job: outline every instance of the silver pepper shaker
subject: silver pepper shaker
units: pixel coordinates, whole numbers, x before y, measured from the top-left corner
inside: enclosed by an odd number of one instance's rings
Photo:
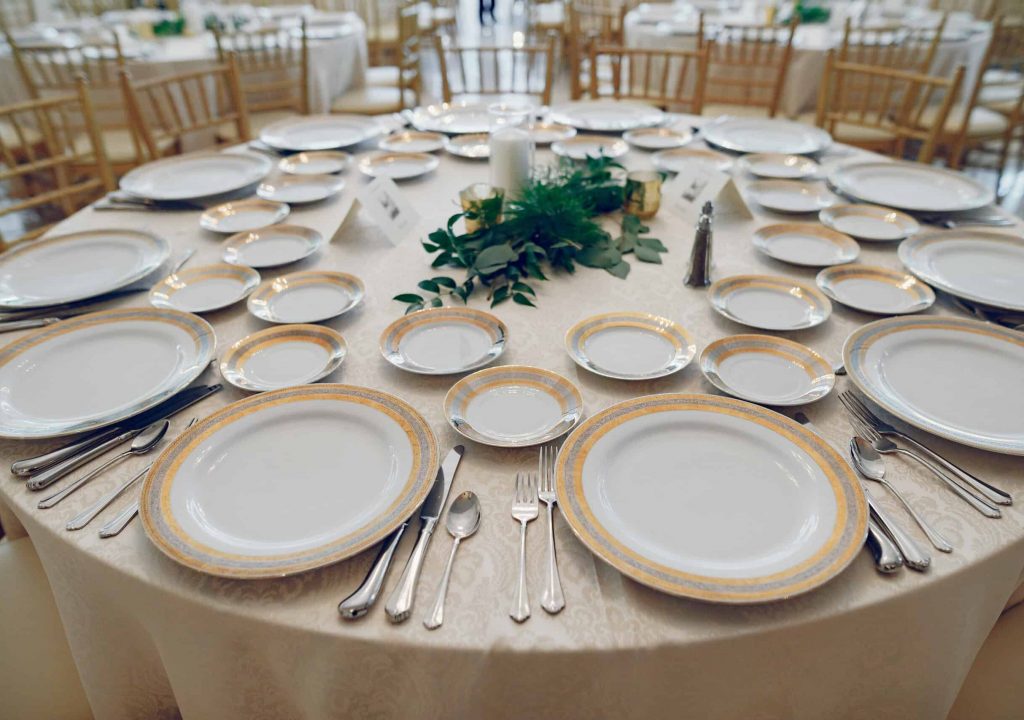
[[[691,253],[690,268],[684,281],[685,285],[692,287],[706,287],[711,284],[712,242],[713,233],[712,228],[713,206],[711,202],[706,202],[702,208],[697,224],[694,242]]]

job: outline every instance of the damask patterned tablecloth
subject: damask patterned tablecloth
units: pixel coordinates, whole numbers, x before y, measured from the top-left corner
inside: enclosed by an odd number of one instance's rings
[[[662,595],[627,579],[590,555],[558,516],[556,534],[567,607],[552,617],[539,608],[544,557],[542,524],[529,527],[529,576],[535,614],[520,626],[508,617],[516,566],[518,525],[509,517],[515,471],[536,467],[535,449],[496,449],[468,443],[453,491],[475,490],[484,506],[481,530],[464,544],[454,569],[444,627],[431,633],[421,625],[447,556],[447,539],[441,531],[429,551],[412,621],[389,625],[380,605],[358,622],[342,621],[336,604],[360,583],[376,551],[288,579],[248,582],[213,579],[176,565],[149,543],[137,521],[116,539],[99,540],[95,529],[124,505],[126,497],[81,533],[65,533],[63,523],[152,458],[132,459],[48,512],[34,508],[39,497],[9,474],[0,479],[0,498],[24,524],[46,568],[90,704],[101,720],[182,717],[196,719],[519,717],[546,718],[943,718],[985,637],[1020,581],[1024,562],[1024,515],[1020,504],[1007,508],[1002,520],[986,520],[906,461],[888,459],[889,476],[957,549],[950,555],[936,554],[929,572],[880,576],[866,550],[834,582],[790,601],[746,607],[719,606]],[[501,362],[531,364],[563,374],[582,390],[587,415],[636,395],[666,392],[713,392],[695,365],[657,381],[633,383],[604,379],[576,367],[563,350],[564,331],[584,316],[616,310],[650,311],[677,320],[693,334],[698,346],[746,330],[713,313],[704,292],[682,286],[694,230],[664,207],[650,226],[669,248],[662,265],[634,262],[627,280],[587,268],[538,285],[538,310],[507,303],[495,311],[510,327],[510,341]],[[442,451],[463,440],[443,421],[442,399],[455,378],[412,375],[393,368],[379,355],[378,336],[403,308],[390,299],[434,272],[414,236],[395,248],[358,214],[339,225],[364,179],[350,170],[343,195],[319,205],[295,207],[290,220],[334,236],[332,244],[301,266],[350,271],[365,280],[367,295],[361,308],[329,323],[347,338],[350,355],[328,380],[388,390],[411,403],[431,423]],[[64,223],[60,230],[138,226],[161,234],[177,248],[196,248],[192,267],[218,260],[220,238],[198,229],[196,213],[103,213],[86,210]],[[755,210],[756,219],[715,222],[715,277],[750,272],[780,274],[813,283],[814,271],[775,263],[754,251],[750,236],[758,226],[792,219]],[[435,174],[401,184],[428,231],[456,211],[456,190],[487,178],[487,164],[444,156]],[[938,450],[1024,499],[1024,459],[979,451],[930,438]],[[824,326],[787,335],[837,360],[847,333],[874,318],[837,306]],[[238,306],[206,316],[217,330],[219,351],[264,325]],[[806,410],[835,446],[845,446],[851,432],[834,394]],[[862,262],[898,268],[894,245],[863,243]],[[0,442],[0,463],[40,452],[48,442]],[[245,395],[229,387],[193,410],[204,415]],[[408,533],[382,597],[394,586],[415,533]],[[910,529],[910,520],[889,495],[874,491],[879,502]],[[630,167],[650,167],[649,154],[634,150],[624,160]],[[856,159],[860,152],[836,147],[828,161]],[[174,418],[172,434],[180,432],[193,412]],[[145,304],[142,294],[123,304]]]

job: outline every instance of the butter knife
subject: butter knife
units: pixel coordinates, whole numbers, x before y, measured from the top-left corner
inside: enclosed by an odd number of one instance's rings
[[[459,445],[454,447],[448,454],[441,466],[431,489],[420,510],[421,525],[416,544],[408,559],[399,583],[389,597],[385,606],[386,615],[391,622],[396,623],[402,622],[410,617],[415,597],[415,590],[430,539],[446,503],[455,473],[464,452],[464,446]]]

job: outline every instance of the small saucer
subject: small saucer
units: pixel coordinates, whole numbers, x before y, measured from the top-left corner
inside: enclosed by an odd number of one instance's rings
[[[436,375],[466,372],[479,368],[498,358],[503,352],[508,336],[508,330],[504,323],[489,313],[469,308],[447,307],[424,309],[398,319],[386,328],[380,337],[380,350],[386,360],[400,369],[419,374]]]
[[[681,147],[691,142],[694,136],[693,132],[688,129],[684,130],[662,127],[657,128],[646,128],[627,131],[623,135],[623,139],[635,147],[648,150],[661,150]]]
[[[348,312],[362,301],[365,291],[362,281],[351,275],[339,272],[314,270],[297,272],[267,280],[250,295],[247,304],[248,311],[258,318],[270,322],[283,324],[320,322]]]
[[[446,139],[444,145],[447,152],[458,157],[473,159],[486,159],[490,157],[489,133],[473,133],[453,136]]]
[[[828,319],[832,310],[830,300],[816,288],[779,276],[755,275],[739,275],[722,279],[712,284],[708,291],[708,296],[713,308],[720,314],[735,322],[764,330],[785,331],[804,329],[819,325]]]
[[[679,371],[689,363],[696,351],[694,341],[687,331],[672,320],[652,314],[633,312],[619,312],[599,315],[585,319],[575,325],[565,335],[566,349],[572,359],[580,366],[605,377],[627,380],[648,380],[665,376]]]
[[[761,252],[774,259],[791,264],[810,267],[821,267],[853,262],[860,254],[860,247],[851,237],[816,224],[804,223],[784,223],[762,227],[753,234],[753,245]]]
[[[896,210],[874,205],[845,204],[823,209],[819,212],[819,221],[827,227],[865,241],[888,242],[901,240],[917,233],[920,229],[920,224],[911,216]]]
[[[229,348],[220,364],[221,375],[232,385],[248,391],[263,392],[316,382],[337,369],[346,356],[347,346],[343,337],[332,329],[316,325],[300,324],[266,329],[252,334],[236,342]]]
[[[766,209],[780,213],[799,214],[817,212],[838,202],[837,198],[825,188],[819,185],[789,180],[762,180],[749,183],[747,190],[752,199]]]
[[[409,179],[429,173],[438,167],[439,161],[437,157],[431,154],[423,153],[391,152],[378,151],[364,156],[359,160],[359,168],[362,173],[371,177],[385,177],[395,180]]]
[[[311,151],[299,153],[282,158],[278,164],[278,169],[282,172],[295,175],[312,175],[333,174],[343,172],[351,163],[352,159],[349,154],[341,151]]]
[[[816,280],[818,287],[833,300],[854,309],[874,314],[889,315],[913,314],[929,308],[935,301],[935,294],[929,286],[908,273],[859,264],[827,268],[818,274]]]
[[[206,266],[184,269],[165,278],[150,290],[149,301],[155,307],[194,313],[209,312],[227,307],[246,298],[260,283],[260,274],[249,267],[219,263]]]
[[[658,152],[652,155],[651,159],[656,169],[665,172],[679,173],[688,167],[698,164],[709,166],[720,172],[726,172],[734,165],[731,158],[721,153],[715,151],[697,148],[678,148]]]
[[[203,229],[223,234],[234,234],[275,224],[286,218],[290,212],[290,207],[286,203],[253,198],[227,202],[204,211],[200,218],[200,225]]]
[[[332,196],[341,191],[345,184],[343,179],[335,175],[325,174],[318,175],[310,174],[292,174],[266,180],[257,187],[257,195],[266,200],[298,204],[318,202]]]
[[[445,136],[439,133],[415,131],[401,131],[385,137],[378,144],[379,149],[392,152],[417,153],[428,153],[437,151],[445,147]]]
[[[738,162],[738,167],[742,170],[760,178],[771,179],[796,180],[814,177],[820,170],[820,165],[812,159],[804,156],[798,155],[771,153],[761,153],[742,156]]]
[[[294,225],[279,224],[260,229],[239,233],[228,238],[222,245],[222,259],[227,263],[257,268],[273,267],[297,262],[315,253],[324,243],[323,236],[317,231],[310,228]]]

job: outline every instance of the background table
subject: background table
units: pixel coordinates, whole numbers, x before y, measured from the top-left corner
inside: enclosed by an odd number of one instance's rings
[[[943,718],[989,630],[1021,579],[1024,562],[1024,461],[930,439],[942,453],[1016,494],[1018,500],[999,521],[986,520],[909,463],[887,458],[891,478],[957,548],[952,555],[936,554],[930,572],[880,576],[865,550],[843,574],[823,588],[789,601],[750,607],[718,606],[666,596],[628,580],[593,557],[556,516],[556,533],[567,607],[552,617],[538,607],[544,563],[542,525],[530,527],[528,573],[535,615],[521,626],[507,617],[516,570],[518,526],[509,515],[515,471],[536,467],[536,449],[493,449],[462,440],[443,420],[442,398],[456,378],[409,375],[384,362],[378,349],[378,334],[404,309],[390,298],[435,273],[415,237],[393,248],[378,230],[356,217],[345,223],[324,252],[300,265],[353,272],[367,283],[362,307],[328,324],[345,335],[351,352],[329,380],[383,389],[406,399],[428,419],[443,451],[461,441],[468,446],[453,489],[478,492],[484,511],[480,532],[464,544],[454,569],[444,628],[430,633],[421,626],[447,556],[446,536],[440,532],[427,557],[413,619],[397,627],[387,623],[380,605],[358,622],[342,621],[335,605],[361,582],[375,551],[325,569],[282,580],[243,582],[209,578],[174,564],[148,542],[138,521],[116,539],[100,540],[95,531],[127,501],[122,499],[84,532],[65,533],[63,523],[152,458],[133,459],[48,512],[34,509],[39,497],[10,475],[0,477],[0,495],[27,528],[49,577],[85,689],[98,719],[175,718],[176,706],[186,719],[520,717],[657,718]],[[713,392],[695,365],[657,381],[633,383],[605,379],[576,367],[562,349],[565,329],[590,314],[620,310],[650,311],[674,319],[691,331],[700,349],[719,337],[748,331],[712,312],[705,291],[682,286],[694,230],[663,208],[650,226],[669,248],[663,266],[634,262],[627,281],[589,268],[539,284],[538,310],[507,303],[495,311],[511,329],[503,363],[532,364],[562,373],[582,390],[587,415],[635,395],[674,391]],[[220,239],[197,228],[197,213],[102,213],[86,210],[64,223],[62,231],[109,227],[144,227],[165,236],[176,248],[197,248],[192,267],[218,260]],[[793,219],[756,212],[757,219],[715,222],[715,278],[746,272],[775,273],[813,282],[814,271],[775,263],[754,251],[750,234],[759,226]],[[444,156],[436,173],[401,185],[429,229],[456,212],[456,190],[487,178],[487,165]],[[837,306],[830,321],[817,328],[786,335],[837,360],[848,332],[875,318]],[[350,170],[343,195],[320,205],[296,207],[289,220],[332,235],[364,179]],[[217,330],[219,350],[265,325],[237,307],[206,315]],[[806,410],[836,447],[845,446],[852,434],[834,394]],[[179,433],[193,413],[204,415],[245,394],[231,387],[174,419],[172,434]],[[863,243],[862,262],[897,268],[895,245]],[[0,442],[0,464],[43,450],[48,443]],[[873,488],[875,498],[910,530],[911,522],[890,496]],[[415,533],[409,533],[383,595],[394,586]],[[631,167],[650,167],[649,155],[635,150],[624,159]],[[829,157],[837,162],[853,151],[838,147]],[[124,304],[145,304],[142,295]]]

